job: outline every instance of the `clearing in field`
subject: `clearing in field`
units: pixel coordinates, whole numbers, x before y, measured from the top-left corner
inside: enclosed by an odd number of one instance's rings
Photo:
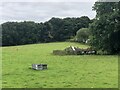
[[[3,47],[2,60],[3,65],[2,68],[3,69],[2,76],[3,79],[2,84],[3,88],[62,88],[111,88],[117,88],[118,86],[118,56],[112,55],[69,55],[63,56],[53,55],[51,51],[59,49],[62,50],[66,47],[70,46],[76,46],[82,48],[86,48],[89,46],[79,44],[77,43],[61,42],[57,42],[55,43],[37,44],[20,46],[8,47]],[[33,63],[44,63],[48,65],[48,70],[38,71],[30,69],[29,69]]]

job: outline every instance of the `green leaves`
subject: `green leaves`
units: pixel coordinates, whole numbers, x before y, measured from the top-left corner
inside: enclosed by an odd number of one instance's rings
[[[90,26],[90,29],[92,33],[92,36],[95,38],[92,38],[92,40],[91,45],[97,49],[100,49],[104,51],[107,51],[109,54],[118,53],[120,49],[120,47],[117,46],[120,46],[120,42],[119,44],[120,40],[119,42],[118,37],[119,39],[118,35],[120,35],[120,30],[119,26],[120,28],[120,22],[119,24],[120,18],[119,10],[118,6],[119,6],[118,4],[120,3],[116,2],[96,2],[93,8],[97,12],[96,19]]]
[[[90,33],[90,32],[88,28],[81,28],[83,29],[79,29],[77,32],[76,36],[76,40],[79,42],[85,43],[86,41],[87,40],[88,40]]]
[[[90,22],[91,22],[89,18],[86,16],[82,16],[84,17],[76,18],[66,18],[62,19],[58,18],[52,18],[48,21],[44,23],[37,23],[29,21],[19,22],[20,23],[16,22],[7,22],[2,24],[3,36],[3,42],[2,40],[3,46],[16,45],[30,44],[37,43],[46,42],[63,41],[67,41],[65,40],[72,38],[70,37],[74,37],[78,29],[83,28],[89,27],[88,26]]]

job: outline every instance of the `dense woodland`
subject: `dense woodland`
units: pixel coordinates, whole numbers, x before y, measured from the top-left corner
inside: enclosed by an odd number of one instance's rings
[[[115,54],[119,52],[120,50],[120,39],[119,41],[120,35],[120,3],[116,2],[96,2],[93,7],[93,10],[97,11],[95,12],[97,13],[95,18],[91,20],[86,16],[84,16],[76,18],[62,18],[64,19],[52,17],[50,20],[43,23],[36,23],[31,21],[17,22],[7,22],[2,24],[2,46],[23,45],[26,44],[43,43],[50,42],[63,41],[70,40],[72,39],[73,41],[82,42],[89,39],[89,44],[94,48],[97,50],[100,50],[107,53],[111,54]]]
[[[87,17],[82,17],[80,18],[66,18],[62,19],[58,18],[53,18],[48,21],[44,23],[37,23],[29,21],[19,22],[7,22],[3,24],[2,23],[3,35],[3,46],[14,45],[28,44],[37,43],[51,42],[58,41],[64,41],[71,38],[71,37],[75,36],[76,33],[78,29],[82,28],[86,28],[88,27],[90,22],[91,22],[89,18]]]

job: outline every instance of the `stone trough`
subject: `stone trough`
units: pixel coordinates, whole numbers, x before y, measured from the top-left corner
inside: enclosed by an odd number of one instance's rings
[[[37,70],[43,70],[47,69],[47,64],[32,64],[32,69]]]

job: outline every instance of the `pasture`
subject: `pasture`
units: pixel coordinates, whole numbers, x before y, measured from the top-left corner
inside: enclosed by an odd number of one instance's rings
[[[117,88],[118,86],[118,56],[116,55],[81,55],[77,56],[72,55],[68,56],[60,56],[54,55],[53,56],[52,51],[57,49],[62,50],[67,47],[71,45],[72,46],[77,46],[81,48],[86,48],[89,46],[77,43],[63,42],[56,42],[56,43],[36,44],[27,45],[19,46],[3,47],[2,50],[2,87],[5,88]],[[32,63],[33,64],[40,64],[38,63],[43,63],[48,64],[48,70],[38,71],[30,69]]]

